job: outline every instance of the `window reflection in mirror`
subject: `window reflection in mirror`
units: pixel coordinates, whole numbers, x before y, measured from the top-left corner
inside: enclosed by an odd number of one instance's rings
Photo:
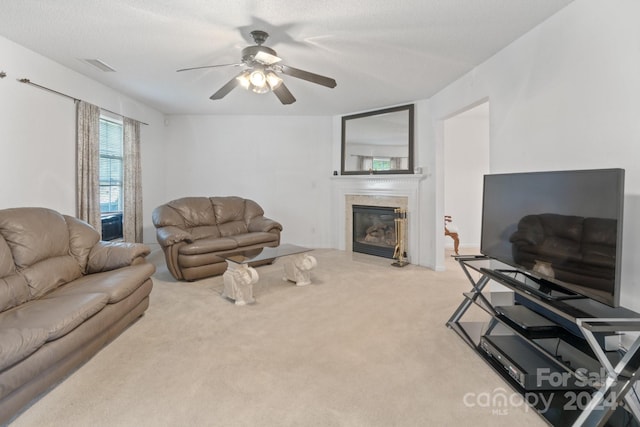
[[[413,173],[414,105],[406,105],[387,109],[368,112],[342,117],[342,174],[380,174]]]

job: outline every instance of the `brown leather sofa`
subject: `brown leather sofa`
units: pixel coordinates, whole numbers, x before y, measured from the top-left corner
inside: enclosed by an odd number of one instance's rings
[[[150,249],[143,244],[111,243],[100,241],[99,233],[85,222],[45,208],[13,208],[0,211],[0,426],[9,421],[33,400],[45,392],[94,355],[107,343],[116,337],[142,314],[148,306],[155,267],[144,259]]]
[[[281,224],[264,216],[264,210],[254,201],[229,195],[228,197],[187,197],[171,201],[156,208],[153,213],[153,222],[156,228],[157,239],[164,252],[168,270],[176,279],[189,281],[225,273],[227,264],[219,254],[236,250],[249,250],[278,246],[280,242]]]

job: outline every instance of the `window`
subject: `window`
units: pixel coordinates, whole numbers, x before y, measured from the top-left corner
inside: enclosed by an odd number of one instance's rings
[[[372,159],[372,169],[375,171],[385,170],[389,170],[392,169],[391,166],[391,159],[389,158],[377,158],[377,157]]]
[[[111,240],[122,237],[123,186],[123,126],[121,122],[101,115],[99,134],[100,143],[99,154],[99,166],[100,208],[102,219],[102,240]]]
[[[398,168],[393,165],[399,164],[399,158],[388,157],[384,158],[380,157],[362,156],[357,156],[360,166],[359,170],[380,171],[390,171]]]

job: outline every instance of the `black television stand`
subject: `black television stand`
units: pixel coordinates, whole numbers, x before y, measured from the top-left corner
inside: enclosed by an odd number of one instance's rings
[[[640,374],[640,314],[622,307],[613,308],[588,298],[577,299],[572,295],[560,295],[557,289],[533,291],[526,278],[509,270],[497,261],[481,256],[455,257],[471,285],[471,290],[463,294],[463,299],[446,324],[461,338],[552,426],[640,426],[640,399],[633,388]],[[610,336],[631,332],[636,338],[626,351],[618,347]],[[492,280],[503,286],[502,291],[492,291],[488,285]]]
[[[500,282],[508,281],[514,287],[520,288],[523,292],[533,294],[541,298],[549,300],[557,300],[582,299],[587,297],[560,288],[551,282],[541,279],[536,278],[528,274],[518,270],[506,269],[492,269],[484,268],[484,273]],[[525,277],[525,280],[518,280],[519,276]]]

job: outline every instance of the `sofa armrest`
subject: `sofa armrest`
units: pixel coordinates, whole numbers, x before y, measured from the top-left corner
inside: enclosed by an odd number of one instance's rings
[[[137,264],[144,262],[144,258],[150,253],[150,248],[146,245],[138,243],[112,242],[99,241],[91,250],[88,260],[87,269],[87,274],[111,270]]]
[[[528,230],[519,230],[510,235],[509,241],[515,245],[522,246],[537,246],[542,242]]]
[[[517,227],[517,230],[510,236],[509,241],[515,245],[526,246],[532,245],[535,246],[542,244],[545,239],[544,228],[540,220],[539,215],[527,215],[520,220]]]
[[[275,230],[282,231],[282,225],[276,221],[263,216],[259,216],[251,219],[248,225],[248,232],[269,232]]]
[[[180,242],[184,241],[191,244],[194,240],[192,234],[178,227],[174,226],[165,226],[163,227],[157,228],[156,233],[157,239],[159,244],[163,247],[167,247]]]

